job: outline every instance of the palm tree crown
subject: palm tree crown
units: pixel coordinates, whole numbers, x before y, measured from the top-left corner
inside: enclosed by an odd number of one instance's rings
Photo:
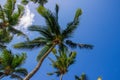
[[[24,7],[21,5],[17,5],[17,10],[15,10],[15,5],[16,7],[15,3],[16,5],[16,0],[7,0],[5,5],[1,6],[0,4],[0,47],[1,45],[0,49],[2,47],[6,45],[4,45],[2,46],[2,43],[10,42],[12,40],[13,34],[22,35],[26,36],[27,37],[25,34],[20,31],[16,29],[15,29],[14,25],[15,27],[19,22],[20,17],[23,15],[24,11]],[[5,33],[7,34],[4,34]]]
[[[12,52],[7,50],[3,50],[2,54],[1,52],[0,55],[0,79],[6,76],[10,76],[10,78],[17,78],[18,80],[22,80],[22,76],[24,76],[28,74],[27,70],[24,68],[19,67],[24,63],[24,62],[26,58],[26,57],[25,53],[23,53],[20,55],[16,54],[12,54]]]
[[[73,32],[74,32],[78,25],[79,21],[78,17],[79,19],[79,17],[82,13],[81,9],[79,9],[77,10],[73,21],[67,24],[67,25],[66,29],[62,30],[58,22],[58,14],[59,8],[57,4],[55,10],[57,12],[53,13],[49,10],[48,10],[45,8],[41,6],[37,9],[40,14],[44,17],[46,22],[46,26],[42,26],[36,25],[30,26],[28,29],[31,31],[36,31],[40,33],[40,37],[37,38],[31,41],[23,42],[19,43],[13,46],[16,48],[26,48],[30,49],[35,47],[44,46],[44,47],[41,51],[42,53],[47,51],[51,46],[51,45],[55,44],[59,46],[59,49],[63,49],[61,48],[65,47],[67,48],[69,46],[73,48],[77,47],[78,45],[81,48],[85,48],[92,49],[93,46],[88,44],[82,44],[76,43],[70,40],[67,39],[70,38]]]
[[[56,71],[52,73],[48,73],[48,75],[58,74],[56,75],[59,76],[60,76],[60,80],[62,80],[63,75],[68,72],[68,68],[75,62],[76,54],[76,52],[68,52],[68,51],[64,49],[63,51],[59,50],[59,55],[56,54],[58,53],[54,53],[54,54],[56,58],[55,62],[52,58],[49,58],[52,63],[52,65],[56,70]]]

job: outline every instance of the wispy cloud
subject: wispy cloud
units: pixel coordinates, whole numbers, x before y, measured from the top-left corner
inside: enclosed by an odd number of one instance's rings
[[[19,27],[20,26],[24,28],[26,28],[31,25],[32,25],[32,24],[34,20],[34,16],[35,16],[30,10],[28,5],[26,5],[25,8],[25,13],[21,18],[19,23]]]
[[[34,18],[35,14],[31,12],[29,6],[27,4],[25,7],[25,13],[24,14],[20,19],[19,23],[16,27],[16,29],[21,30],[26,32],[28,26],[32,25],[34,21]]]
[[[31,35],[29,31],[28,32],[27,27],[33,24],[34,20],[34,18],[35,14],[31,12],[31,11],[28,5],[25,6],[25,11],[24,15],[20,18],[19,23],[19,24],[14,27],[19,30],[20,30],[26,34],[29,35]],[[21,38],[17,36],[18,40],[19,39]]]

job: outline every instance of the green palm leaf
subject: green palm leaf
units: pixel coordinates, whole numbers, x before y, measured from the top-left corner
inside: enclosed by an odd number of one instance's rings
[[[49,45],[45,45],[40,52],[37,57],[37,61],[39,61],[44,54],[45,56],[45,54],[51,47],[50,43]]]
[[[11,51],[9,51],[5,49],[4,51],[3,49],[3,53],[1,55],[2,63],[0,63],[4,66],[10,65],[11,64],[13,59],[13,54],[12,56]]]
[[[79,77],[75,75],[75,80],[87,80],[87,78],[85,74],[83,74]]]
[[[20,76],[15,74],[11,74],[10,78],[16,79],[18,80],[22,80],[24,79]]]
[[[56,3],[55,12],[56,10],[56,19],[58,23],[58,17],[59,7]]]
[[[45,8],[41,6],[39,6],[37,10],[40,15],[45,18],[47,26],[50,31],[51,32],[55,34],[56,35],[60,34],[60,27],[58,23],[56,15],[55,15],[49,10],[48,10]],[[56,7],[57,7],[57,6],[56,5]]]
[[[16,54],[13,59],[11,65],[12,68],[15,68],[21,66],[24,62],[26,58],[26,55],[27,54],[23,53],[20,55]]]
[[[30,0],[35,3],[39,3],[40,5],[44,6],[44,4],[45,4],[49,1],[47,0]]]
[[[25,76],[29,73],[28,72],[25,68],[19,68],[14,70],[14,74]]]
[[[70,46],[72,48],[76,48],[78,46],[80,48],[93,49],[93,45],[89,44],[84,44],[76,43],[70,40],[66,40],[66,44]]]
[[[27,0],[23,0],[20,2],[24,5],[26,5],[30,2]]]
[[[0,50],[2,50],[6,48],[7,47],[2,44],[0,44]]]
[[[37,31],[44,37],[49,38],[47,39],[51,38],[50,39],[52,38],[52,34],[51,33],[45,26],[43,27],[35,25],[31,26],[28,28],[28,30],[33,31]]]
[[[29,49],[36,48],[44,45],[48,42],[47,41],[46,39],[42,37],[38,37],[38,38],[33,39],[35,40],[29,41],[21,42],[14,45],[14,49],[15,48],[21,49],[19,48]]]
[[[24,7],[21,5],[17,5],[18,11],[14,12],[11,16],[11,18],[9,22],[10,25],[15,26],[16,24],[20,24],[19,23],[20,16],[21,18],[24,12]]]
[[[15,6],[16,0],[7,0],[6,4],[4,6],[4,10],[7,17],[10,22],[11,16],[12,15],[15,8]]]
[[[79,17],[82,13],[82,10],[80,9],[79,8],[76,12],[75,16],[73,21],[67,24],[67,26],[65,30],[63,30],[62,34],[63,38],[67,38],[71,37],[71,33],[72,35],[73,33],[77,27],[79,23]]]
[[[4,23],[5,21],[5,16],[2,6],[0,4],[0,18]],[[1,27],[1,26],[0,25],[0,27]]]

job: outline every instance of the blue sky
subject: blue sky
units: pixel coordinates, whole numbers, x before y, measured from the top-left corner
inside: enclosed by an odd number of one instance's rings
[[[80,18],[80,24],[73,37],[72,40],[77,42],[84,43],[94,44],[94,50],[76,49],[77,53],[76,63],[69,68],[69,72],[63,77],[63,80],[74,80],[74,75],[80,75],[83,73],[87,74],[89,80],[97,80],[97,77],[102,76],[103,80],[118,80],[120,75],[120,57],[119,59],[120,53],[120,47],[119,49],[120,41],[120,8],[120,1],[118,0],[71,0],[51,0],[44,6],[46,7],[53,11],[56,3],[59,4],[60,8],[59,17],[59,21],[62,28],[65,28],[66,24],[67,23],[71,21],[72,21],[73,18],[76,10],[78,9],[76,8],[81,8],[83,11],[83,13],[81,17]],[[58,80],[60,79],[55,76],[47,76],[46,73],[55,70],[49,65],[50,63],[50,61],[46,58],[40,70],[35,74],[31,80],[50,80],[55,79],[53,80]],[[37,63],[35,58],[40,50],[41,49],[35,49],[30,51],[28,50],[22,50],[24,51],[18,50],[14,50],[13,48],[13,51],[20,52],[26,51],[28,55],[28,58],[26,62],[23,66],[25,67],[30,71],[34,68]],[[29,4],[31,12],[35,14],[34,20],[33,24],[45,24],[44,21],[44,20],[36,11],[36,5],[32,3]],[[31,37],[31,40],[35,35],[37,38],[37,33],[30,33],[29,37]],[[18,42],[18,40],[20,41],[22,40],[18,39],[15,37],[16,39],[13,40],[11,44]],[[51,53],[49,56],[53,57]],[[1,3],[2,0],[0,0]],[[11,47],[10,45],[9,49]]]

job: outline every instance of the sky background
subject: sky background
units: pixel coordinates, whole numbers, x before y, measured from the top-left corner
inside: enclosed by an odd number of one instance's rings
[[[73,37],[72,40],[81,43],[86,43],[95,45],[93,50],[79,49],[75,49],[77,52],[77,56],[75,64],[73,65],[69,68],[69,72],[63,77],[63,80],[75,80],[73,75],[77,75],[79,76],[83,73],[87,74],[88,80],[97,80],[97,77],[101,76],[104,80],[119,80],[120,74],[120,47],[119,49],[120,43],[120,1],[118,0],[49,0],[45,7],[50,9],[50,10],[54,11],[55,6],[56,2],[58,4],[60,8],[59,15],[59,22],[63,29],[67,26],[65,25],[72,20],[77,9],[80,8],[83,10],[83,14],[80,18],[80,24],[76,31],[75,32]],[[13,49],[12,48],[12,44],[22,41],[26,40],[25,39],[21,37],[15,37],[13,41],[9,44],[8,49],[12,49],[15,52],[19,52],[17,53],[23,52],[27,52],[28,57],[25,64],[24,63],[23,67],[27,68],[29,72],[35,67],[37,63],[36,61],[36,57],[40,50],[40,48],[32,50],[17,50]],[[35,74],[31,80],[58,80],[60,79],[55,76],[49,76],[45,73],[49,72],[52,72],[54,69],[48,64],[52,63],[46,58],[40,70]],[[38,14],[36,10],[37,4],[29,3],[28,8],[26,9],[30,9],[29,15],[33,15],[31,17],[32,20],[28,23],[31,24],[35,24],[44,25],[45,23],[44,19]],[[38,33],[28,32],[25,25],[18,27],[18,29],[22,29],[31,39],[33,39],[38,36]],[[5,78],[2,80],[10,80],[12,79]],[[0,0],[0,4],[1,3],[5,0]],[[48,55],[53,58],[52,54]]]

